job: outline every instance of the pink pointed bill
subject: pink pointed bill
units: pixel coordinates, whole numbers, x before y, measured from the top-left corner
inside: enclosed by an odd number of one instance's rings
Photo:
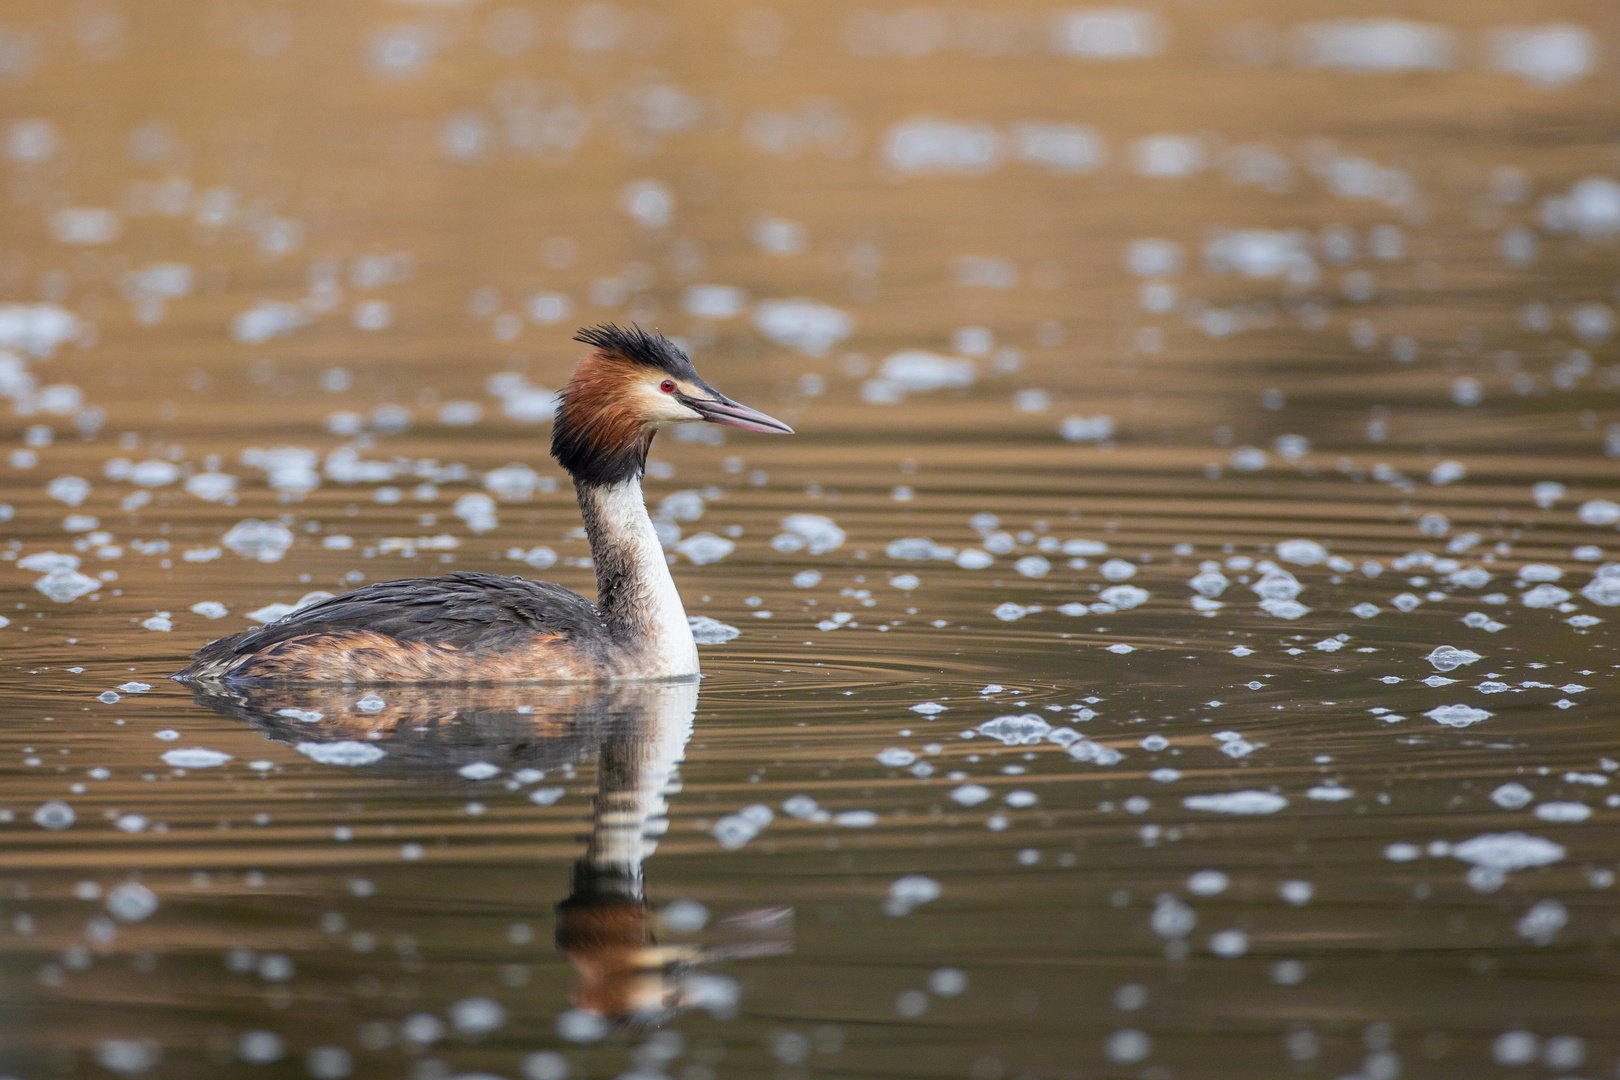
[[[768,415],[735,402],[723,398],[717,401],[698,399],[686,399],[683,403],[700,413],[706,421],[756,432],[769,433],[792,434],[794,430],[786,424]]]

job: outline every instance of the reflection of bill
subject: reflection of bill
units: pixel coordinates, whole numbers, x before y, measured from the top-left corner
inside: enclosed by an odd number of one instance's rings
[[[691,734],[699,687],[695,682],[557,686],[416,684],[371,688],[314,683],[252,686],[194,684],[197,702],[243,720],[318,760],[343,747],[372,748],[367,772],[395,777],[449,779],[467,764],[486,763],[505,769],[554,769],[596,756],[598,783],[586,853],[574,866],[571,893],[557,908],[557,946],[576,971],[568,996],[576,1011],[568,1020],[582,1037],[608,1022],[656,1024],[683,1009],[699,1007],[724,1015],[736,1007],[736,983],[698,968],[709,961],[783,954],[791,949],[791,909],[755,910],[727,917],[708,928],[702,906],[686,902],[666,909],[661,929],[684,934],[704,930],[705,944],[660,945],[655,934],[660,919],[648,910],[642,868],[667,826],[667,794],[678,789],[675,773]]]

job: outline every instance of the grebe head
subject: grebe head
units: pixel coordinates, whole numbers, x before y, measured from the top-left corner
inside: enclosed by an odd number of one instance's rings
[[[552,455],[577,481],[609,485],[639,476],[656,429],[675,424],[706,422],[766,433],[793,433],[785,423],[726,398],[701,378],[684,352],[667,338],[633,327],[626,329],[610,324],[580,330],[574,339],[592,347],[561,394],[553,427]]]

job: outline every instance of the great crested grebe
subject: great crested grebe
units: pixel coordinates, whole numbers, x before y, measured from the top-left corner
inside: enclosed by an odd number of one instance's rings
[[[201,649],[176,680],[380,682],[661,679],[697,676],[700,662],[686,615],[643,499],[641,479],[652,438],[661,426],[705,422],[770,433],[793,433],[785,423],[726,398],[702,380],[683,351],[662,335],[605,325],[581,331],[575,338],[591,347],[560,397],[553,428],[551,454],[573,479],[595,567],[598,597],[595,604],[559,585],[477,572],[375,583],[294,612],[274,623],[218,640]]]

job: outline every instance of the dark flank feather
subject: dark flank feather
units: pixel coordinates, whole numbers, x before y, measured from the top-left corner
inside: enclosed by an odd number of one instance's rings
[[[595,606],[577,593],[555,584],[460,570],[441,577],[398,580],[373,584],[293,612],[277,622],[215,641],[198,652],[192,664],[174,676],[182,680],[226,675],[241,663],[280,644],[311,636],[364,632],[420,645],[437,646],[485,655],[517,650],[536,639],[558,639],[587,651],[608,640],[608,631]]]

